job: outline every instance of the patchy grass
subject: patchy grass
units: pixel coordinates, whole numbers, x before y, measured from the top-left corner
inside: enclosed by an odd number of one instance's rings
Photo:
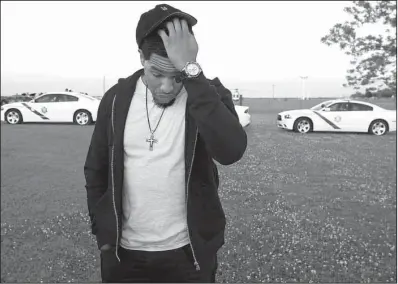
[[[246,99],[243,104],[251,106],[252,123],[247,129],[249,144],[246,154],[241,161],[229,167],[219,166],[221,183],[220,194],[227,218],[226,243],[219,253],[218,282],[396,282],[396,133],[390,133],[382,137],[359,134],[315,133],[304,136],[275,128],[276,113],[282,110],[314,105],[319,101],[281,101]],[[66,125],[33,124],[12,126],[1,124],[1,151],[1,264],[1,282],[100,282],[99,258],[95,241],[89,230],[84,183],[83,166],[93,126],[85,127]],[[395,102],[379,101],[374,103],[395,110]]]

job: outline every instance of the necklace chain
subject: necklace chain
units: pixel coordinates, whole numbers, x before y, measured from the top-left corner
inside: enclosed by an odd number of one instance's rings
[[[146,85],[146,105],[147,119],[150,132],[152,136],[153,136],[159,125],[165,111],[165,107],[163,110],[160,118],[154,130],[152,132],[152,130],[149,117],[148,106],[148,93],[147,95],[148,91],[148,87]]]

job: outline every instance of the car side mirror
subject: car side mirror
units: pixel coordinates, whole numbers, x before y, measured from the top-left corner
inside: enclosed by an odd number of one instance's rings
[[[330,110],[331,109],[327,107],[322,110],[324,111],[329,112]]]

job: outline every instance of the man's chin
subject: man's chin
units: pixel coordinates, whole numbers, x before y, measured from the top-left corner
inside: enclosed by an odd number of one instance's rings
[[[155,105],[161,108],[166,108],[172,105],[173,105],[176,100],[175,98],[167,102],[161,102],[155,99],[154,101]]]

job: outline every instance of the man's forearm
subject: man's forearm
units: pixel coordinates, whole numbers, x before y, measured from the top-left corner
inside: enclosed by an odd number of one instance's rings
[[[247,138],[246,133],[242,127],[236,114],[235,110],[231,110],[222,102],[221,97],[229,94],[218,94],[216,88],[210,84],[202,72],[197,78],[184,80],[184,86],[188,94],[188,104],[189,112],[195,120],[201,137],[204,141],[209,152],[215,160],[224,165],[231,164],[239,160],[243,155],[246,149],[247,143]]]

